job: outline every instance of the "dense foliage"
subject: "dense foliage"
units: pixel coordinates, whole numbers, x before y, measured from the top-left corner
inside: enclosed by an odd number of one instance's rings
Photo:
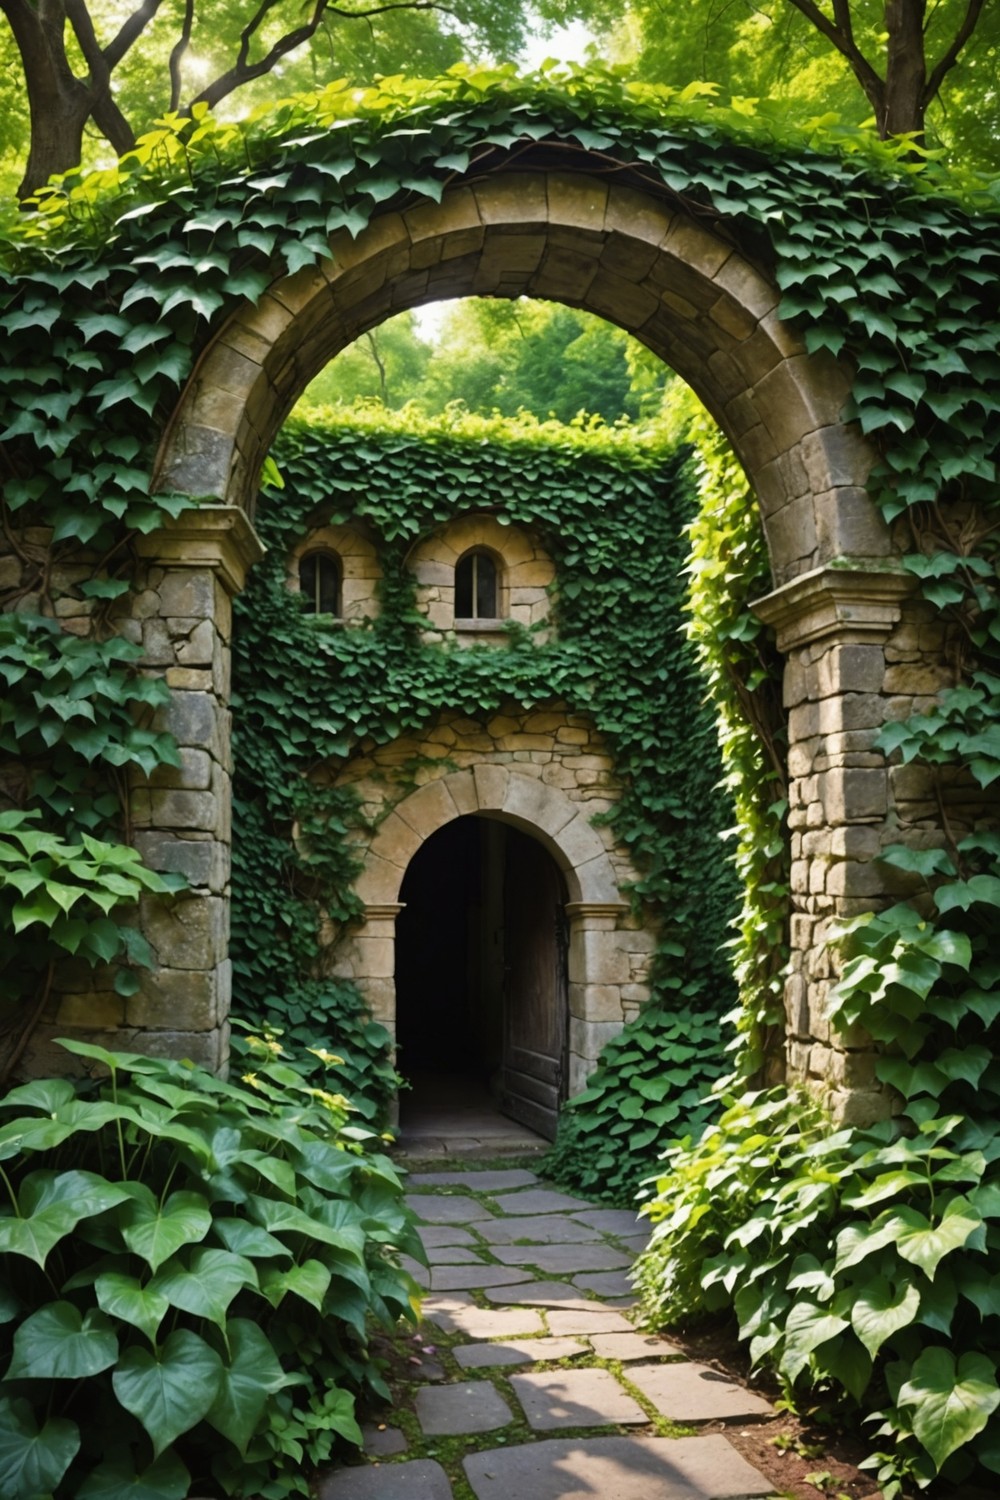
[[[388,1394],[369,1351],[370,1319],[388,1329],[412,1313],[413,1282],[397,1265],[399,1249],[421,1254],[391,1163],[358,1147],[368,1134],[349,1124],[349,1105],[340,1094],[309,1087],[273,1043],[249,1039],[243,1080],[229,1084],[187,1064],[106,1051],[77,1041],[63,1044],[79,1058],[108,1072],[97,1085],[51,1078],[22,1085],[0,1101],[0,1241],[6,1268],[0,1307],[0,1490],[7,1499],[182,1500],[193,1490],[273,1500],[309,1494],[308,1471],[328,1458],[338,1437],[359,1443],[353,1396],[365,1388]]]
[[[899,742],[897,752],[943,763],[953,756],[987,782],[995,765],[997,624],[991,514],[979,525],[974,506],[995,504],[1000,443],[1000,363],[996,288],[1000,281],[1000,244],[990,192],[966,203],[930,192],[936,173],[857,133],[811,126],[810,145],[741,109],[722,111],[692,92],[656,91],[606,73],[517,81],[501,74],[457,72],[442,81],[364,91],[336,88],[236,123],[170,122],[112,171],[69,180],[5,230],[0,322],[7,357],[1,370],[6,524],[31,526],[38,586],[18,595],[23,612],[52,613],[53,579],[88,547],[97,586],[114,593],[130,574],[129,530],[152,530],[189,496],[148,496],[153,443],[216,322],[283,272],[314,264],[338,227],[359,233],[376,212],[439,196],[468,170],[525,169],[545,142],[558,142],[562,170],[627,165],[632,181],[724,228],[773,271],[785,292],[782,313],[804,329],[807,346],[845,356],[856,371],[853,414],[882,452],[874,484],[887,517],[913,532],[914,570],[950,615],[965,649],[966,684]],[[926,1321],[908,1333],[906,1379],[888,1392],[902,1463],[935,1464],[947,1455],[927,1438],[921,1380],[929,1364],[942,1373],[936,1326]],[[919,911],[942,931],[956,930],[954,913],[987,931],[996,920],[991,851],[950,840],[943,814],[938,839],[959,876],[951,910],[935,912],[925,891]],[[948,1049],[975,1056],[966,1016],[956,1044],[949,1015],[955,987],[952,963],[915,994],[931,1023],[914,1057],[891,1080],[909,1096]],[[994,1359],[989,1320],[972,1330],[961,1299],[951,1325],[964,1360],[945,1396],[945,1413],[971,1410],[965,1374]],[[920,934],[900,926],[880,1006],[889,1011],[923,967]],[[45,691],[48,656],[22,676],[24,699]],[[993,987],[968,931],[977,992],[990,997]],[[537,654],[513,643],[509,662],[529,673]],[[32,812],[46,793],[17,790],[10,800]],[[925,1213],[916,1183],[907,1183],[907,1212]],[[915,1096],[892,1149],[905,1151],[912,1115]],[[926,1212],[936,1234],[944,1222],[938,1193]],[[992,1126],[968,1106],[988,1148]],[[973,1428],[992,1400],[991,1373]],[[985,1195],[976,1212],[989,1220],[993,1201]],[[983,1237],[971,1219],[965,1249]],[[867,994],[858,972],[850,993]]]
[[[641,873],[635,892],[662,930],[655,980],[658,1005],[645,1013],[648,1085],[602,1145],[597,1168],[619,1186],[655,1159],[656,1143],[692,1125],[692,1108],[718,1070],[718,1015],[735,1000],[719,950],[734,897],[733,879],[717,857],[718,834],[732,813],[713,791],[719,775],[712,720],[701,705],[702,686],[680,624],[682,528],[692,500],[675,453],[646,444],[631,430],[454,417],[448,426],[377,412],[289,423],[276,450],[285,488],[266,494],[258,523],[271,551],[238,603],[234,679],[237,780],[233,918],[234,998],[239,1012],[283,1026],[300,1039],[328,1036],[345,1056],[358,1052],[357,1029],[381,1030],[351,1016],[349,985],[315,980],[320,916],[342,923],[356,913],[356,811],[350,789],[313,784],[307,773],[322,765],[335,774],[365,740],[380,744],[431,725],[444,709],[478,716],[510,703],[526,708],[556,703],[589,715],[608,742],[625,792],[609,820]],[[487,508],[503,522],[530,526],[555,562],[556,641],[539,645],[528,630],[510,627],[507,649],[422,645],[407,555],[416,539],[446,521]],[[379,618],[355,629],[308,613],[286,586],[288,554],[312,526],[363,522],[376,545],[383,576]],[[676,1041],[680,1074],[665,1084],[651,1077],[676,1020],[677,1005],[703,1036],[698,1050]],[[400,778],[395,796],[411,788]]]

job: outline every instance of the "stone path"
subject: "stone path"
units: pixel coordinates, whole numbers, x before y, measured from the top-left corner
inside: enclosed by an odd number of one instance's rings
[[[722,1432],[698,1435],[698,1426],[732,1420],[744,1424],[771,1415],[769,1403],[722,1374],[687,1360],[669,1342],[636,1329],[627,1314],[633,1303],[625,1271],[643,1238],[635,1214],[605,1209],[544,1187],[528,1169],[470,1170],[411,1174],[409,1201],[419,1216],[429,1269],[410,1261],[409,1269],[425,1288],[424,1324],[409,1357],[419,1381],[406,1410],[394,1410],[366,1431],[365,1462],[327,1474],[318,1487],[319,1500],[566,1500],[752,1500],[773,1495],[773,1485],[738,1453]]]

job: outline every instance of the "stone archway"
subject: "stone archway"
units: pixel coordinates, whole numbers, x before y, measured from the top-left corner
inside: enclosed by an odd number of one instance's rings
[[[223,1055],[227,1001],[225,871],[229,837],[228,690],[228,600],[256,549],[251,517],[261,463],[288,410],[309,380],[338,350],[394,312],[434,300],[471,294],[548,297],[598,313],[639,337],[689,382],[726,432],[760,500],[777,589],[758,608],[776,627],[787,662],[794,916],[787,1002],[791,1072],[823,1081],[837,1110],[870,1117],[888,1108],[866,1054],[854,1054],[829,1031],[825,1001],[833,972],[825,938],[831,919],[871,904],[883,891],[871,856],[892,833],[895,787],[874,741],[890,710],[898,662],[913,660],[905,577],[886,567],[892,542],[865,490],[872,450],[840,416],[849,385],[849,373],[825,352],[808,355],[800,338],[778,317],[779,292],[768,270],[718,228],[696,221],[666,196],[612,184],[587,173],[498,171],[407,210],[378,217],[357,239],[334,235],[329,261],[275,282],[256,304],[235,311],[206,349],[164,435],[156,468],[156,486],[216,500],[138,545],[150,561],[150,591],[185,597],[185,610],[158,605],[171,645],[160,659],[176,692],[166,719],[192,763],[140,802],[137,840],[152,864],[192,872],[192,895],[168,918],[151,903],[144,920],[161,968],[148,981],[150,1029],[132,1039],[149,1050],[180,1048],[209,1062]],[[205,1003],[195,1020],[183,1006],[166,1015],[158,996],[177,989],[176,970],[204,987]],[[924,669],[920,691],[932,693],[948,676],[936,660]],[[216,746],[207,769],[198,757],[207,743]]]
[[[648,955],[648,934],[626,923],[630,907],[621,897],[618,878],[604,838],[588,819],[586,805],[572,800],[565,792],[502,764],[483,764],[434,779],[401,800],[385,818],[367,850],[355,888],[364,905],[364,919],[356,934],[340,949],[338,972],[353,979],[365,997],[377,1021],[396,1032],[395,935],[401,886],[412,859],[432,836],[461,818],[473,815],[503,822],[529,835],[551,856],[566,887],[568,1041],[566,1086],[570,1095],[580,1091],[605,1042],[621,1029],[623,1013],[622,991],[632,979],[636,956],[644,963]]]

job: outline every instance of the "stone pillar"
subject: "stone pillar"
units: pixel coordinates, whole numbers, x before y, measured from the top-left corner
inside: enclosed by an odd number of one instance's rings
[[[232,596],[242,588],[248,567],[263,555],[262,545],[242,510],[214,505],[191,510],[135,544],[144,568],[122,633],[145,646],[145,664],[171,687],[171,701],[158,712],[153,727],[171,731],[179,747],[181,766],[160,768],[149,781],[135,779],[130,796],[133,841],[150,868],[184,874],[189,889],[173,898],[147,896],[140,904],[138,923],[153,952],[154,969],[138,971],[139,990],[126,998],[113,992],[111,970],[89,981],[89,992],[61,994],[50,1036],[75,1032],[112,1046],[154,1055],[188,1058],[212,1069],[223,1069],[227,1060],[230,969],[228,954],[231,817],[230,678]]]
[[[395,925],[398,914],[403,910],[405,903],[392,903],[366,904],[361,928],[351,936],[347,945],[351,974],[373,1018],[385,1027],[396,1038],[395,943]]]
[[[828,941],[831,922],[882,906],[893,892],[891,871],[874,861],[882,846],[900,839],[890,769],[875,740],[886,722],[920,707],[912,697],[902,702],[893,645],[909,629],[906,616],[921,604],[909,600],[917,581],[905,572],[832,566],[808,572],[755,603],[754,613],[776,629],[778,648],[787,656],[783,699],[789,712],[789,825],[791,837],[791,956],[785,987],[788,1075],[823,1096],[840,1122],[867,1123],[891,1112],[892,1098],[875,1079],[875,1052],[867,1038],[836,1034],[829,1022],[829,992],[838,975],[837,954]],[[931,695],[947,683],[947,667],[930,652],[922,665],[909,668],[920,675],[920,691]]]
[[[630,986],[633,976],[629,953],[622,941],[635,935],[617,932],[619,921],[630,909],[621,901],[570,901],[565,906],[569,927],[568,962],[567,968],[569,1023],[567,1075],[567,1090],[569,1098],[582,1091],[604,1045],[621,1031],[627,1012],[622,991]]]

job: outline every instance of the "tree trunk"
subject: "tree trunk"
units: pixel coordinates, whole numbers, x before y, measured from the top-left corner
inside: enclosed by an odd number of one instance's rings
[[[878,119],[879,134],[883,137],[912,133],[920,142],[924,135],[926,71],[924,36],[925,0],[886,0],[885,21],[888,36],[883,117]]]
[[[83,131],[92,106],[88,88],[74,76],[66,58],[64,41],[65,15],[60,5],[40,4],[37,9],[21,0],[0,0],[0,8],[7,17],[20,53],[28,96],[30,123],[30,149],[25,174],[17,193],[22,200],[41,188],[53,173],[65,172],[78,165],[82,154]]]

